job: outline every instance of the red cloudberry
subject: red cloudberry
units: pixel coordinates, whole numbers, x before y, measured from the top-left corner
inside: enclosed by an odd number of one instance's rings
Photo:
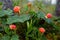
[[[45,16],[48,18],[52,18],[52,14],[50,13],[49,13]]]
[[[19,6],[15,6],[13,9],[14,13],[19,13],[20,9],[20,7]]]
[[[40,30],[39,31],[42,33],[46,32],[44,31],[46,30],[42,27],[38,29]]]
[[[15,30],[16,29],[16,25],[11,25],[9,26],[11,30]]]

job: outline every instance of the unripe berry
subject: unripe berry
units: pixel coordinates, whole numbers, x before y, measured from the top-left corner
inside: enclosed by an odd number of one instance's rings
[[[30,6],[32,5],[30,1],[28,4],[28,7],[32,7]]]
[[[15,30],[16,29],[16,25],[11,25],[9,26],[11,30]]]
[[[42,33],[46,32],[45,31],[45,29],[41,27],[40,29],[39,27],[39,31]]]

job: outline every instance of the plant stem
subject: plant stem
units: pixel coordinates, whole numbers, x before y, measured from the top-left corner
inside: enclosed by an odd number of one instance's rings
[[[40,40],[42,40],[42,38],[43,34],[41,34]]]

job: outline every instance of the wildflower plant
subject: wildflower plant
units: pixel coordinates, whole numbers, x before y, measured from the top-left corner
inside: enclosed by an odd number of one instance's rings
[[[23,7],[18,6],[14,6],[13,10],[8,9],[6,10],[1,10],[0,13],[0,23],[3,30],[4,31],[0,33],[1,37],[0,38],[2,40],[23,40],[21,39],[26,40],[47,40],[46,34],[47,35],[49,33],[54,34],[52,33],[56,34],[57,30],[59,33],[59,27],[57,27],[57,26],[52,18],[53,18],[53,14],[49,13],[47,15],[45,11],[43,11],[43,9],[39,7],[36,9],[32,8],[35,7],[31,4],[33,3],[27,3],[26,7],[25,5],[23,9],[21,8]],[[39,11],[36,11],[37,10]]]

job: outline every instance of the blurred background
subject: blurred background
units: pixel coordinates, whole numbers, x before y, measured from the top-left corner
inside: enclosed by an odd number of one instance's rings
[[[58,0],[10,0],[13,1],[12,4],[13,2],[13,6],[19,5],[22,6],[26,6],[27,4],[25,3],[31,2],[32,4],[37,6],[36,3],[43,3],[43,6],[47,6],[47,10],[50,10],[47,12],[49,12],[53,13],[55,9],[57,1]],[[0,4],[1,5],[0,8],[1,10],[2,6],[1,4],[3,4],[1,1],[2,1],[4,0],[0,0]],[[46,7],[45,8],[46,10]]]
[[[14,4],[13,4],[15,7],[16,5],[20,5],[20,6],[26,6],[28,2],[31,2],[33,4],[34,7],[33,7],[35,9],[35,8],[38,8],[36,7],[37,5],[43,9],[46,10],[46,13],[50,12],[50,13],[55,13],[55,9],[56,9],[56,3],[57,3],[57,0],[13,0],[13,2]],[[38,4],[39,4],[39,5]],[[41,4],[41,5],[40,5]]]

